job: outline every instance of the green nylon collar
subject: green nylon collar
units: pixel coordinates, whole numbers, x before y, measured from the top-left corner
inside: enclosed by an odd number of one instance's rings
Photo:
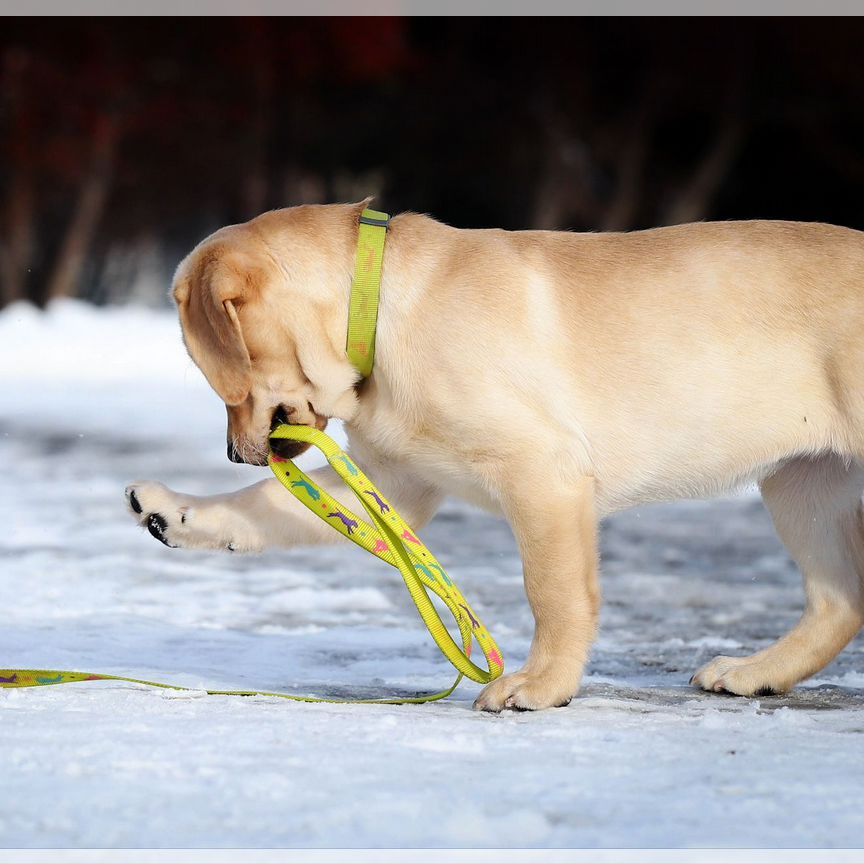
[[[374,364],[375,340],[385,239],[389,227],[390,215],[379,211],[365,209],[360,217],[359,232],[354,275],[350,298],[346,350],[348,358],[365,379],[370,376]]]

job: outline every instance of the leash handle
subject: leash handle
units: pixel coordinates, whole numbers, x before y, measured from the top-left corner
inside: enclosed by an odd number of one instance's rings
[[[502,674],[504,665],[501,653],[490,633],[475,614],[461,592],[432,553],[347,454],[326,434],[308,426],[282,424],[271,432],[270,439],[287,439],[311,444],[321,451],[331,466],[359,500],[373,524],[364,521],[321,488],[290,460],[275,455],[271,450],[269,464],[277,478],[303,505],[348,539],[399,570],[423,620],[440,650],[461,674],[479,683],[488,683]],[[454,641],[428,595],[427,589],[436,594],[445,604],[457,623],[463,640],[463,649]],[[475,638],[486,659],[487,669],[482,669],[470,660],[472,645]]]

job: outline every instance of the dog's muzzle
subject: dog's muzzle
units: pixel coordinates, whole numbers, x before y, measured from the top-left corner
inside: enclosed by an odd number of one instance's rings
[[[273,453],[281,458],[290,459],[300,455],[309,448],[310,444],[286,439],[272,439],[267,442]],[[268,464],[262,455],[255,453],[252,458],[245,456],[242,448],[237,448],[232,441],[227,443],[227,456],[230,461],[240,464],[247,464],[260,466]]]
[[[269,439],[269,446],[273,453],[281,458],[292,459],[306,451],[311,445],[307,443],[279,438],[281,439]],[[290,424],[289,411],[283,406],[279,406],[274,412],[271,422],[271,432],[281,425],[286,424]]]

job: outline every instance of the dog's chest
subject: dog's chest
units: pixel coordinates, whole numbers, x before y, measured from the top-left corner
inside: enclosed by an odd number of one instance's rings
[[[437,441],[411,434],[397,423],[391,423],[372,439],[346,427],[351,447],[361,464],[385,466],[387,473],[396,474],[402,482],[411,482],[412,477],[423,484],[440,489],[444,494],[458,498],[497,515],[502,513],[498,494],[490,477],[486,476],[482,463],[470,459],[464,454]],[[370,472],[370,478],[375,482],[375,478]]]

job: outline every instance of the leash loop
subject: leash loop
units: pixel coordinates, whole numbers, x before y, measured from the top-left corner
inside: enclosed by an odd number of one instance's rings
[[[309,443],[321,450],[332,467],[360,501],[372,524],[361,519],[316,484],[292,462],[270,453],[269,465],[283,486],[311,511],[353,542],[399,570],[423,620],[440,650],[457,669],[458,675],[450,687],[440,692],[399,698],[345,699],[318,697],[263,691],[229,690],[206,690],[207,695],[275,697],[300,702],[343,704],[409,704],[440,700],[450,695],[464,676],[480,683],[488,683],[503,673],[503,659],[494,640],[440,564],[408,525],[350,458],[325,434],[309,427],[283,424],[271,433],[271,438],[288,439]],[[36,669],[0,669],[0,688],[19,688],[91,681],[119,681],[175,691],[202,692],[198,689],[123,676],[73,671]],[[464,645],[460,648],[446,628],[428,594],[430,590],[442,600],[456,621]],[[472,646],[475,639],[485,656],[488,668],[484,670],[470,661]]]
[[[319,449],[336,472],[357,497],[375,526],[364,521],[318,486],[292,462],[270,453],[269,464],[277,478],[306,507],[354,543],[399,570],[423,620],[440,650],[461,674],[479,683],[489,683],[503,672],[503,660],[494,639],[473,611],[464,596],[431,552],[347,454],[327,435],[311,427],[282,424],[271,433],[270,439],[288,439],[311,444]],[[454,617],[463,640],[463,648],[459,648],[444,624],[427,593],[427,588],[440,598]],[[488,668],[484,670],[470,660],[474,639],[484,653]]]

